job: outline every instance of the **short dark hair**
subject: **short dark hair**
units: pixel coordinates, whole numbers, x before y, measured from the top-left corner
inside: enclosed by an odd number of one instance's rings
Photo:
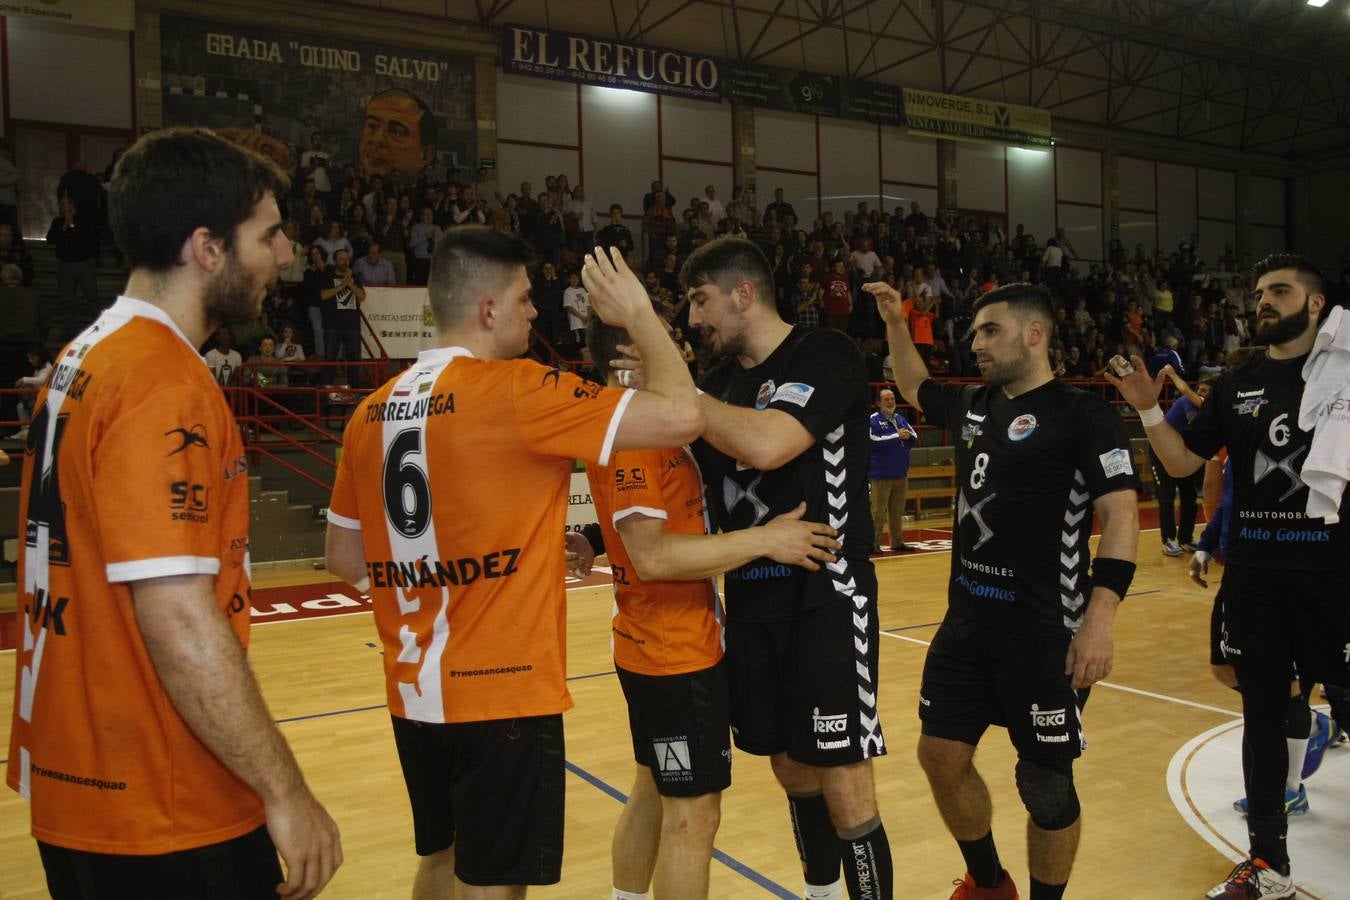
[[[1251,275],[1254,285],[1256,280],[1270,272],[1288,269],[1295,270],[1298,278],[1308,295],[1317,294],[1326,295],[1323,276],[1320,271],[1305,256],[1287,252],[1281,252],[1268,255],[1256,262],[1252,268]],[[1320,315],[1324,317],[1328,312],[1332,304],[1329,297],[1328,302],[1324,305]]]
[[[203,227],[223,241],[227,252],[232,252],[238,226],[252,216],[255,207],[266,197],[284,194],[289,184],[287,176],[270,160],[202,128],[170,128],[141,137],[118,161],[109,187],[108,212],[110,228],[130,267],[165,273],[181,264],[182,247],[196,229]]]
[[[1024,317],[1039,318],[1052,328],[1056,320],[1053,303],[1050,293],[1044,287],[1024,282],[1014,282],[996,288],[987,292],[977,299],[972,308],[972,313],[976,314],[985,307],[999,303],[1007,303],[1012,310]]]
[[[692,252],[681,268],[680,282],[687,290],[712,283],[728,294],[740,281],[749,280],[755,285],[757,302],[772,308],[776,306],[772,270],[762,251],[752,242],[744,238],[725,236],[706,243]]]
[[[373,95],[367,104],[381,97],[390,96],[398,96],[412,100],[418,107],[420,112],[419,127],[421,139],[420,145],[424,147],[429,145],[435,147],[439,136],[439,124],[429,105],[417,95],[403,88],[389,88]]]
[[[631,340],[626,330],[620,327],[607,324],[597,316],[592,314],[586,326],[586,346],[590,352],[592,364],[598,372],[602,380],[607,381],[612,370],[609,362],[618,357],[618,344],[631,344]]]
[[[623,209],[620,204],[615,203],[610,206],[609,210],[611,214],[617,210],[622,213]]]
[[[518,236],[480,225],[451,228],[437,243],[431,261],[428,285],[430,303],[437,326],[441,330],[462,324],[473,303],[483,292],[498,289],[513,276],[517,267],[529,267],[533,260],[533,252],[529,244]]]

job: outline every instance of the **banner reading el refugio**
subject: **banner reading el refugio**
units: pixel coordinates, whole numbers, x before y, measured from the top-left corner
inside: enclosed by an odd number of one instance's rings
[[[901,88],[891,85],[773,67],[734,62],[703,55],[510,24],[502,29],[502,66],[505,72],[601,86],[624,88],[712,101],[727,99],[766,109],[862,120],[885,125],[904,126],[904,112]]]

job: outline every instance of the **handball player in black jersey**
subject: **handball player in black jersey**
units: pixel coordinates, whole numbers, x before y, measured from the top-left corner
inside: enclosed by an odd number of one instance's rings
[[[1338,521],[1306,515],[1310,495],[1300,472],[1320,429],[1338,414],[1330,403],[1314,429],[1306,432],[1298,424],[1305,386],[1304,369],[1328,305],[1320,273],[1300,255],[1276,254],[1259,261],[1254,269],[1258,310],[1254,343],[1267,346],[1220,376],[1196,417],[1180,432],[1162,420],[1157,403],[1160,383],[1147,377],[1136,358],[1134,374],[1112,379],[1125,399],[1138,410],[1152,448],[1174,478],[1191,474],[1223,446],[1228,450],[1233,479],[1233,506],[1228,517],[1228,557],[1221,586],[1223,650],[1236,672],[1243,699],[1244,735],[1244,777],[1248,807],[1249,857],[1206,897],[1263,900],[1295,896],[1286,841],[1287,818],[1284,797],[1289,752],[1284,734],[1291,666],[1306,683],[1346,684],[1350,678],[1350,605],[1345,584],[1350,571],[1350,492],[1341,497]]]
[[[771,268],[754,243],[724,237],[700,247],[687,260],[680,276],[688,295],[690,327],[700,327],[716,361],[700,382],[707,429],[695,448],[715,526],[724,532],[752,527],[806,503],[805,518],[837,528],[842,546],[835,558],[815,572],[762,557],[725,573],[726,650],[734,741],[743,751],[769,757],[776,777],[786,792],[809,898],[840,897],[840,868],[850,897],[891,898],[891,855],[876,803],[871,759],[886,752],[877,710],[877,582],[869,555],[873,542],[867,483],[870,399],[863,355],[847,334],[829,329],[799,329],[785,323],[777,314]]]
[[[1118,414],[1103,399],[1054,379],[1047,356],[1055,320],[1049,293],[1033,284],[1010,284],[988,292],[976,302],[971,345],[985,385],[947,384],[931,380],[904,323],[900,295],[886,284],[869,284],[886,324],[895,379],[906,399],[921,410],[927,421],[950,430],[955,446],[957,494],[947,612],[927,655],[921,688],[919,757],[942,817],[959,846],[968,869],[953,898],[1017,898],[1017,889],[999,861],[991,831],[992,809],[987,787],[972,765],[977,744],[989,725],[1004,725],[1017,752],[1015,783],[1029,815],[1028,846],[1032,900],[1061,898],[1069,878],[1081,830],[1080,809],[1073,778],[1073,762],[1086,746],[1081,711],[1088,687],[1108,674],[1113,663],[1113,618],[1132,578],[1138,539],[1137,485],[1128,437]],[[1096,558],[1089,556],[1094,516],[1103,530]]]

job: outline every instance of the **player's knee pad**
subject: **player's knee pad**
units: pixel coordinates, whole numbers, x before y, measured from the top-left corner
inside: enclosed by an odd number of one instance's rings
[[[1032,821],[1039,828],[1046,831],[1061,830],[1074,824],[1080,816],[1080,806],[1074,785],[1071,760],[1048,760],[1019,757],[1015,770],[1017,788]]]

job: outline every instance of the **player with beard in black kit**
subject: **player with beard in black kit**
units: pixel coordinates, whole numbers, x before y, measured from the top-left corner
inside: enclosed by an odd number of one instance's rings
[[[1161,382],[1147,377],[1137,357],[1133,374],[1109,378],[1138,411],[1153,450],[1174,478],[1191,474],[1223,447],[1227,446],[1233,479],[1233,506],[1229,513],[1227,562],[1221,586],[1223,649],[1236,672],[1243,699],[1243,763],[1248,810],[1249,856],[1206,895],[1212,900],[1265,900],[1295,896],[1286,840],[1287,818],[1284,795],[1289,753],[1283,729],[1290,700],[1288,686],[1292,666],[1303,680],[1346,684],[1350,674],[1350,606],[1345,601],[1345,581],[1350,568],[1350,511],[1343,495],[1338,519],[1307,516],[1309,496],[1300,469],[1314,445],[1315,430],[1305,431],[1298,424],[1305,385],[1304,368],[1328,305],[1320,273],[1303,257],[1277,253],[1258,262],[1254,270],[1259,319],[1253,342],[1267,346],[1218,378],[1205,405],[1181,432],[1166,423],[1156,403]]]
[[[1004,725],[1017,752],[1016,785],[1029,814],[1028,847],[1032,900],[1059,900],[1066,888],[1081,831],[1080,807],[1073,781],[1073,762],[1086,746],[1081,715],[1088,687],[1108,675],[1113,661],[1112,624],[1133,575],[1138,536],[1137,487],[1128,438],[1119,416],[1102,399],[1054,379],[1047,355],[1056,317],[1047,291],[1031,284],[1012,284],[988,292],[975,303],[972,349],[985,385],[947,384],[931,380],[905,326],[899,292],[883,283],[866,285],[887,325],[895,379],[905,397],[933,423],[960,435],[955,447],[958,494],[947,611],[925,661],[919,708],[922,728],[918,754],[944,822],[959,845],[968,870],[952,898],[1015,900],[1019,894],[994,849],[990,793],[972,764],[976,747],[988,725]],[[1094,514],[1101,524],[1102,537],[1089,573]]]
[[[837,528],[843,545],[837,557],[816,572],[760,558],[726,573],[726,645],[734,740],[743,751],[769,757],[775,775],[786,792],[809,898],[839,897],[840,866],[849,897],[888,900],[893,894],[890,850],[876,802],[871,759],[886,752],[877,710],[877,582],[869,554],[873,540],[867,489],[869,396],[863,355],[842,331],[796,329],[778,317],[770,265],[756,246],[744,239],[722,238],[697,249],[685,263],[680,278],[688,294],[690,327],[699,327],[717,361],[701,381],[707,431],[695,447],[716,526],[725,532],[755,526],[806,503],[805,518]]]

